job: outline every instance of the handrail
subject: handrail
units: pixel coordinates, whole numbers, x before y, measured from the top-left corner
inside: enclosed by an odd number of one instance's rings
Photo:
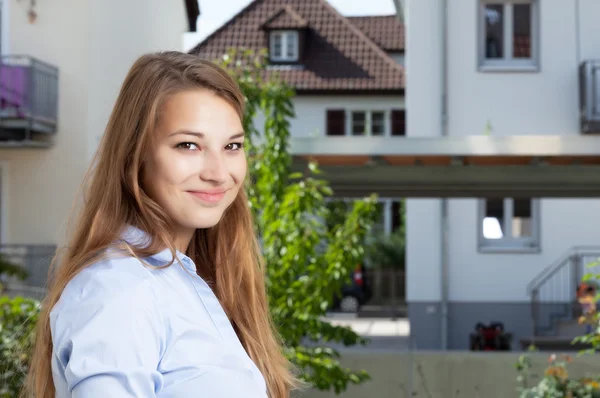
[[[7,86],[1,82],[0,83],[0,99],[2,99],[1,96],[2,93],[7,92],[11,95],[18,97],[19,97],[23,94],[12,88]],[[9,105],[14,106],[16,105],[8,100]]]
[[[534,278],[527,284],[527,293],[530,297],[535,289],[536,290],[546,282],[552,276],[566,265],[573,256],[578,255],[594,255],[596,254],[600,256],[600,246],[573,246],[564,253],[554,262],[545,268]]]

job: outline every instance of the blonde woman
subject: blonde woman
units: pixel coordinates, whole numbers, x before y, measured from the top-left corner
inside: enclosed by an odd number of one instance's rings
[[[260,254],[243,186],[247,172],[242,121],[245,100],[234,80],[215,65],[184,53],[170,52],[141,56],[132,67],[122,85],[86,186],[85,200],[68,245],[68,253],[62,257],[52,279],[37,331],[37,339],[27,390],[37,398],[98,397],[209,397],[286,398],[295,382],[270,320]]]

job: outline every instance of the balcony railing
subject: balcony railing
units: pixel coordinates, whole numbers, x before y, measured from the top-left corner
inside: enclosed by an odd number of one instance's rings
[[[552,264],[541,271],[527,286],[527,292],[531,299],[531,313],[534,336],[542,336],[555,335],[559,326],[563,323],[576,319],[580,315],[581,307],[577,300],[577,286],[586,274],[597,275],[600,271],[598,260],[600,256],[600,247],[594,246],[577,246],[570,249]]]
[[[49,268],[52,260],[56,252],[56,246],[52,245],[29,245],[9,244],[7,245],[0,245],[0,253],[3,259],[9,262],[20,266],[25,269],[28,275],[24,280],[20,280],[15,277],[4,275],[1,280],[4,290],[4,294],[11,296],[19,295],[41,299],[45,296]]]
[[[596,134],[600,133],[600,60],[587,60],[582,62],[579,68],[579,97],[580,118],[581,132],[585,134]]]
[[[9,55],[0,57],[0,146],[8,142],[38,143],[43,146],[48,146],[48,137],[57,131],[58,117],[58,68],[29,56],[13,55]]]

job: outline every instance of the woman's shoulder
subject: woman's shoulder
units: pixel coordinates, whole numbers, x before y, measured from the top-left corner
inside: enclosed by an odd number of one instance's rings
[[[67,384],[72,388],[84,380],[89,379],[88,386],[101,378],[91,376],[107,373],[107,366],[113,366],[120,371],[115,371],[115,376],[124,369],[137,370],[142,366],[157,363],[166,340],[163,308],[154,291],[151,275],[136,258],[105,258],[88,266],[74,277],[67,285],[58,301],[53,307],[50,313],[50,326],[52,338],[52,348],[56,362],[54,364],[67,379]]]
[[[156,295],[153,283],[156,271],[149,269],[138,259],[132,256],[118,256],[108,253],[102,258],[87,266],[68,282],[53,310],[55,313],[64,309],[84,306],[92,310],[99,307],[105,308],[111,305],[136,308],[156,304]]]

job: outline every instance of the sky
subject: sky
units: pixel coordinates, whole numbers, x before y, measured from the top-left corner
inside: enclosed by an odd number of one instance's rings
[[[207,36],[222,25],[248,4],[251,3],[251,0],[199,0],[200,10],[201,14],[198,21],[198,32],[192,33],[187,33],[184,38],[184,51],[187,51],[200,42]],[[369,0],[368,2],[364,0],[328,0],[333,6],[344,15],[350,16],[359,15],[385,15],[394,14],[395,10],[393,0]]]

